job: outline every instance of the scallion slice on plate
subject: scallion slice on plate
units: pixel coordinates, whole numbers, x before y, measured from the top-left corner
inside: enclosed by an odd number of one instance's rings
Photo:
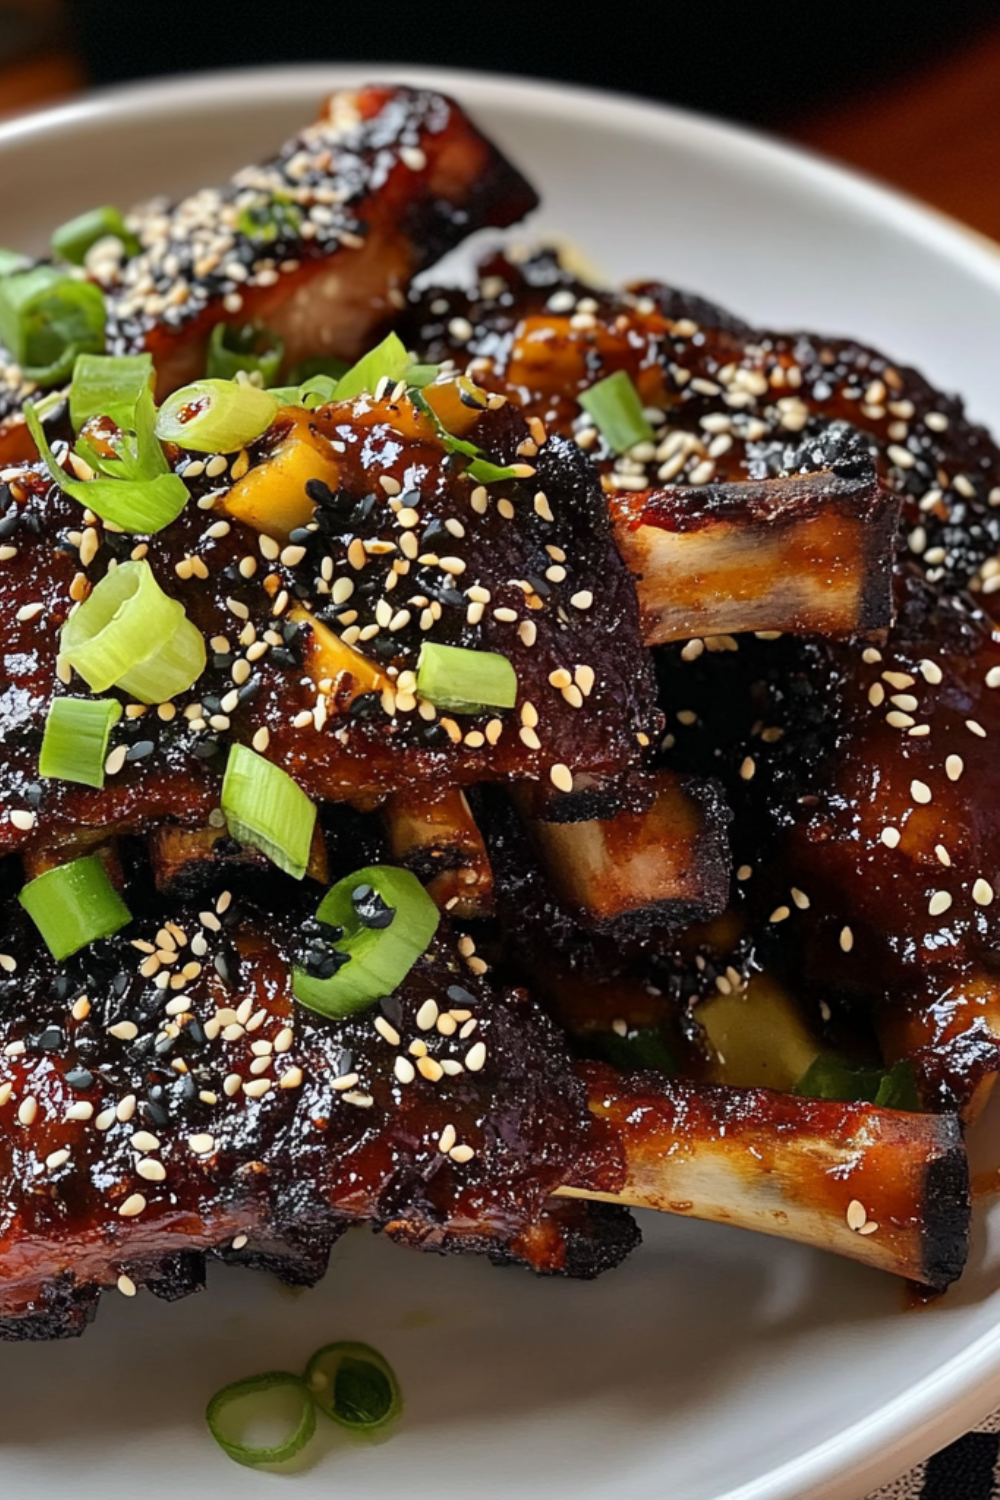
[[[168,398],[159,410],[155,428],[157,437],[191,451],[215,453],[232,452],[259,438],[269,427],[278,409],[278,401],[271,393],[249,384],[222,379],[206,379],[182,387]]]
[[[63,780],[102,789],[105,778],[104,766],[111,728],[121,718],[122,705],[114,699],[101,700],[61,697],[54,700],[47,716],[39,759],[39,774],[42,778]]]
[[[139,241],[126,225],[121,213],[116,207],[108,205],[87,211],[58,227],[51,236],[52,254],[57,258],[76,265],[83,265],[88,251],[101,240],[114,237],[121,242],[126,255],[130,257],[138,253],[141,248]]]
[[[591,417],[611,449],[618,454],[622,454],[639,442],[653,440],[654,432],[644,413],[640,395],[627,372],[620,369],[580,394],[579,403]]]
[[[516,703],[518,684],[515,669],[509,660],[499,653],[428,643],[423,645],[418,662],[417,677],[417,693],[436,706],[457,713],[474,714],[490,708],[508,709]]]
[[[270,1371],[235,1382],[218,1391],[210,1400],[206,1409],[206,1421],[214,1439],[232,1459],[251,1467],[283,1463],[295,1456],[315,1433],[315,1406],[306,1382],[301,1377],[285,1371]],[[264,1427],[272,1430],[276,1425],[284,1432],[283,1436],[261,1443],[246,1441],[255,1428]]]
[[[475,458],[469,465],[466,471],[469,477],[478,483],[489,484],[521,477],[522,470],[520,466],[500,466],[481,458]],[[466,447],[458,451],[468,451]]]
[[[146,560],[128,561],[106,575],[65,623],[60,640],[60,653],[97,694],[115,685],[145,703],[163,703],[190,687],[203,672],[207,657],[203,636],[187,618],[182,604],[163,593]]]
[[[74,278],[50,266],[39,266],[0,278],[0,340],[27,379],[46,386],[69,377],[78,354],[103,348],[106,316],[103,294],[94,284]]]
[[[131,920],[131,914],[112,884],[102,861],[97,855],[90,855],[51,869],[27,884],[18,895],[20,903],[35,924],[56,961],[61,961],[98,939],[112,936]]]
[[[404,869],[388,865],[362,868],[335,884],[323,899],[317,912],[318,921],[340,931],[342,936],[331,940],[331,946],[348,960],[328,978],[321,978],[301,966],[293,970],[293,991],[299,1002],[324,1015],[339,1018],[365,1008],[377,999],[392,993],[427,949],[439,925],[440,912],[415,875]]]
[[[322,1412],[334,1421],[358,1435],[373,1436],[381,1432],[401,1414],[402,1397],[394,1371],[382,1355],[369,1345],[360,1342],[342,1341],[327,1345],[312,1356],[306,1369],[305,1380],[313,1400]]]
[[[258,848],[277,866],[296,879],[302,879],[306,871],[317,813],[315,805],[286,772],[245,746],[237,744],[231,748],[223,785],[221,803],[232,838]]]

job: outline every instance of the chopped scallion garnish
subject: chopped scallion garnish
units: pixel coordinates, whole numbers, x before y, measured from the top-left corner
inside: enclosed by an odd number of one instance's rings
[[[112,206],[103,206],[86,212],[65,223],[55,230],[50,241],[54,257],[76,265],[83,265],[88,251],[101,240],[113,237],[121,242],[126,256],[130,257],[138,253],[141,247],[136,237],[127,227],[119,210]]]
[[[238,841],[258,848],[277,866],[296,879],[302,879],[306,871],[317,813],[315,805],[287,773],[245,746],[237,744],[230,751],[222,792],[221,803],[232,837]]]
[[[292,199],[279,192],[250,204],[239,211],[236,224],[242,234],[258,243],[270,244],[279,239],[296,239],[299,235],[303,220],[303,208]]]
[[[30,258],[19,252],[0,246],[0,278],[25,270],[31,265]]]
[[[67,494],[125,532],[143,534],[155,534],[176,519],[188,501],[188,491],[181,477],[171,472],[153,430],[154,410],[148,386],[137,399],[131,416],[137,430],[117,432],[114,444],[116,458],[107,458],[83,441],[78,446],[78,452],[100,475],[88,481],[71,478],[57,462],[43,430],[36,405],[29,402],[24,409],[25,422],[54,482]]]
[[[131,920],[131,914],[112,884],[102,861],[98,855],[90,855],[51,869],[27,884],[21,891],[18,899],[40,932],[53,957],[59,962],[96,940],[113,935]]]
[[[115,700],[101,700],[60,697],[54,700],[47,716],[39,759],[39,774],[42,778],[70,781],[99,789],[103,787],[105,776],[104,767],[110,730],[122,715],[122,706]]]
[[[144,703],[163,703],[190,687],[203,672],[207,657],[204,638],[186,616],[183,605],[162,592],[146,560],[127,561],[101,579],[87,599],[71,614],[61,632],[60,653],[96,693],[115,685]]]
[[[198,452],[223,453],[239,449],[259,438],[272,423],[279,403],[271,393],[249,384],[219,379],[204,379],[181,388],[165,401],[157,416],[155,430],[161,440],[175,443],[184,449]]]
[[[327,1345],[311,1357],[304,1376],[312,1398],[323,1413],[339,1424],[360,1435],[376,1435],[398,1417],[402,1409],[402,1399],[395,1373],[383,1356],[370,1346],[361,1342],[343,1341]]]
[[[609,446],[615,453],[622,454],[639,442],[653,440],[654,432],[644,413],[640,395],[627,371],[618,370],[579,395],[579,403],[591,417]]]
[[[284,341],[261,323],[233,325],[220,322],[214,327],[209,341],[206,364],[206,377],[233,380],[239,371],[260,375],[264,386],[269,386],[276,380],[284,354]]]
[[[105,310],[103,295],[95,285],[71,277],[50,266],[39,266],[29,270],[4,276],[0,281],[0,340],[27,378],[41,385],[47,385],[68,378],[78,353],[101,350],[104,342]]]
[[[330,1017],[339,1018],[371,1005],[377,998],[393,993],[431,942],[440,920],[438,909],[415,875],[405,869],[389,866],[375,866],[362,869],[338,882],[325,896],[317,912],[317,922],[332,929],[328,943],[332,958],[340,958],[331,975],[323,977],[323,959],[309,967],[297,966],[293,972],[293,991],[297,999],[311,1009]]]
[[[215,1394],[206,1407],[206,1421],[214,1439],[232,1459],[251,1467],[282,1463],[294,1457],[315,1433],[315,1406],[306,1382],[300,1377],[286,1371],[271,1371],[230,1384]],[[273,1430],[277,1424],[285,1435],[262,1443],[247,1442],[247,1436],[257,1429]]]
[[[478,483],[489,484],[519,477],[519,468],[515,466],[499,466],[477,457],[468,467],[466,471],[469,477]],[[458,440],[453,440],[455,446],[459,447]],[[468,451],[467,447],[459,451]]]
[[[417,671],[417,693],[436,706],[453,712],[472,714],[488,709],[513,707],[516,701],[518,684],[515,669],[507,658],[497,653],[425,642],[421,650]]]
[[[339,401],[352,399],[364,393],[373,394],[382,380],[387,378],[395,383],[404,377],[411,366],[410,356],[396,333],[390,333],[382,342],[356,362],[337,383],[335,399]]]
[[[888,1069],[883,1066],[852,1063],[833,1053],[819,1053],[792,1091],[799,1096],[845,1102],[869,1102],[881,1107],[916,1112],[921,1108],[913,1065],[903,1058]]]
[[[74,430],[78,432],[89,419],[104,415],[124,431],[134,432],[136,428],[136,409],[142,397],[150,391],[154,373],[151,354],[112,356],[100,354],[83,354],[76,360],[69,392],[70,416]]]

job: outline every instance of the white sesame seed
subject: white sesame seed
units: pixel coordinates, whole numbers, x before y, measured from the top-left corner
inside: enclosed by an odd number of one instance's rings
[[[268,1092],[272,1086],[271,1080],[266,1078],[260,1078],[243,1085],[243,1092],[248,1096],[255,1099],[260,1098]]]
[[[121,1273],[118,1277],[116,1282],[117,1290],[123,1295],[130,1298],[136,1296],[137,1292],[137,1287],[135,1282],[125,1273]]]
[[[119,1039],[126,1041],[134,1039],[138,1034],[138,1026],[134,1023],[130,1021],[125,1021],[111,1025],[108,1029],[109,1034]]]
[[[957,782],[960,778],[964,769],[964,762],[962,758],[956,754],[952,754],[947,757],[945,764],[946,776],[953,782]]]
[[[154,1151],[159,1148],[160,1142],[157,1136],[145,1130],[141,1130],[134,1133],[130,1138],[130,1143],[135,1150],[142,1152]]]
[[[748,755],[741,764],[739,772],[741,779],[748,781],[752,780],[755,774],[756,768],[755,760]]]
[[[852,951],[854,944],[854,936],[852,930],[849,926],[845,926],[840,932],[839,941],[840,948],[844,953],[848,953]]]
[[[867,1212],[859,1200],[853,1199],[848,1205],[846,1212],[847,1224],[852,1231],[859,1232],[867,1221]]]
[[[994,890],[990,883],[980,876],[975,882],[972,889],[972,897],[976,904],[983,907],[989,906],[994,899]]]
[[[373,1023],[375,1028],[387,1043],[392,1046],[399,1046],[401,1038],[399,1032],[383,1016],[377,1015]]]
[[[393,1069],[396,1079],[402,1084],[409,1084],[413,1082],[416,1076],[415,1067],[404,1054],[398,1054],[394,1061]]]
[[[101,1131],[106,1131],[115,1123],[116,1115],[114,1107],[109,1107],[99,1113],[94,1122],[95,1128]]]
[[[550,778],[554,786],[559,790],[565,793],[570,793],[573,789],[573,774],[565,764],[557,763],[550,768]],[[522,729],[522,738],[525,733]]]
[[[883,829],[880,834],[881,842],[887,847],[893,849],[899,846],[901,836],[899,830],[894,827],[890,826]]]
[[[18,1107],[17,1118],[20,1124],[27,1126],[33,1124],[37,1116],[38,1110],[37,1100],[29,1094]]]
[[[246,1246],[248,1242],[248,1234],[242,1233],[234,1237],[231,1247],[234,1251],[238,1251]]]
[[[304,1076],[302,1071],[298,1066],[293,1066],[283,1073],[279,1081],[279,1088],[284,1089],[289,1089],[298,1087],[302,1084]]]
[[[939,862],[946,867],[951,867],[952,863],[951,857],[946,848],[943,844],[939,843],[935,845],[935,855]]]
[[[1000,665],[992,668],[986,673],[985,680],[986,686],[992,689],[1000,687]]]
[[[487,1051],[485,1044],[480,1040],[470,1048],[464,1059],[464,1065],[469,1071],[478,1072],[485,1066]]]
[[[163,1182],[166,1178],[166,1170],[162,1163],[152,1158],[144,1158],[136,1164],[136,1173],[145,1180],[153,1182]]]
[[[932,800],[932,791],[922,780],[914,779],[910,785],[910,793],[913,801],[921,805],[928,805]]]
[[[46,1169],[50,1171],[56,1171],[70,1159],[70,1151],[65,1148],[61,1148],[47,1155],[45,1162]]]
[[[188,1137],[188,1146],[195,1155],[210,1155],[216,1150],[216,1143],[214,1138],[211,1134],[201,1133]]]
[[[969,731],[978,737],[983,738],[987,738],[987,732],[976,720],[965,720],[966,727]]]
[[[769,921],[773,923],[779,923],[787,919],[790,915],[790,908],[786,905],[781,905],[770,913]]]
[[[466,1164],[474,1158],[475,1152],[471,1146],[463,1143],[455,1146],[448,1152],[449,1158],[458,1164]]]
[[[438,1149],[443,1154],[448,1154],[456,1144],[457,1140],[457,1133],[454,1126],[449,1123],[441,1131],[438,1142]]]
[[[946,891],[938,890],[933,893],[928,904],[928,911],[930,916],[939,916],[949,910],[953,903],[953,897]]]
[[[140,1193],[134,1193],[123,1202],[118,1211],[121,1217],[133,1217],[141,1214],[147,1205],[147,1199]]]
[[[919,669],[926,682],[932,685],[939,685],[943,680],[943,674],[939,666],[935,662],[925,659],[919,663]]]
[[[439,1008],[434,998],[429,998],[420,1007],[415,1018],[418,1029],[426,1032],[434,1027],[439,1015]]]
[[[66,1121],[86,1121],[92,1118],[94,1112],[94,1108],[92,1104],[86,1101],[79,1101],[69,1106],[66,1113]]]

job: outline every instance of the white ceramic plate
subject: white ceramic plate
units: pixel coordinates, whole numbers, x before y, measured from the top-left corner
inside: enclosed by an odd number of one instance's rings
[[[407,1398],[404,1425],[391,1444],[358,1450],[320,1441],[310,1470],[291,1483],[301,1500],[362,1491],[372,1497],[582,1500],[853,1500],[968,1428],[1000,1400],[1000,1213],[979,1216],[971,1264],[960,1287],[927,1311],[907,1311],[900,1285],[829,1257],[728,1229],[645,1218],[646,1245],[628,1265],[593,1285],[547,1282],[474,1262],[420,1257],[356,1231],[340,1244],[321,1287],[294,1297],[263,1276],[213,1269],[208,1294],[175,1306],[107,1296],[96,1326],[74,1345],[0,1346],[0,1465],[6,1493],[42,1500],[113,1500],[140,1491],[148,1498],[265,1496],[291,1481],[236,1468],[208,1440],[200,1415],[218,1385],[268,1366],[298,1367],[318,1343],[348,1336],[375,1342],[397,1366]],[[531,233],[557,229],[613,276],[663,277],[718,299],[753,321],[858,334],[965,394],[975,415],[1000,429],[1000,256],[985,242],[874,185],[745,132],[669,110],[566,88],[383,66],[287,69],[142,85],[0,127],[0,243],[41,248],[53,223],[92,204],[187,190],[271,149],[306,119],[328,87],[375,76],[426,80],[453,91],[538,184],[545,202]]]

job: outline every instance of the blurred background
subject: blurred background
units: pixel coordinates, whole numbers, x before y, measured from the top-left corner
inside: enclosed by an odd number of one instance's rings
[[[826,152],[901,187],[1000,241],[1000,3],[996,0],[842,0],[791,5],[785,0],[698,0],[694,5],[668,0],[615,0],[608,12],[557,3],[510,3],[497,8],[432,0],[403,4],[388,0],[359,7],[332,0],[171,0],[163,7],[144,0],[0,0],[0,117],[57,101],[83,88],[167,73],[296,60],[413,62],[561,78],[651,97],[747,122]]]

